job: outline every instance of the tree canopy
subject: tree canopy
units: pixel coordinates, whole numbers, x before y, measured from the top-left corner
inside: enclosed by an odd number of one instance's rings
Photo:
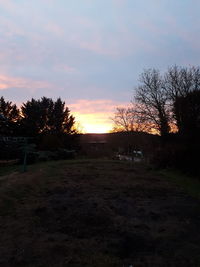
[[[169,68],[166,72],[161,75],[160,71],[155,69],[150,69],[144,70],[139,79],[139,85],[135,88],[134,99],[131,103],[130,108],[116,108],[116,110],[113,118],[115,131],[121,129],[125,131],[137,131],[139,128],[141,131],[156,132],[162,136],[166,136],[175,129],[181,133],[187,129],[187,131],[192,131],[192,126],[187,128],[186,124],[193,121],[193,125],[196,124],[193,120],[197,120],[198,106],[200,86],[200,67],[179,67],[175,65]]]
[[[19,110],[16,105],[9,101],[5,101],[5,100],[2,96],[0,99],[0,135],[12,135],[10,136],[17,134],[18,131],[20,118],[20,114]]]
[[[22,104],[19,110],[16,105],[9,101],[5,101],[2,96],[0,99],[0,118],[1,134],[9,136],[16,135],[35,137],[42,134],[52,134],[56,135],[65,134],[71,134],[75,132],[74,126],[75,122],[74,116],[70,114],[70,111],[68,107],[66,107],[65,102],[58,98],[55,102],[51,98],[43,97],[37,100],[33,98]]]

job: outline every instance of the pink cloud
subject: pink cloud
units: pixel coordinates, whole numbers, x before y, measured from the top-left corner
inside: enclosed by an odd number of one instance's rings
[[[75,112],[81,112],[85,114],[94,113],[104,113],[102,114],[108,113],[112,113],[118,105],[119,106],[123,106],[129,104],[126,102],[122,102],[105,99],[96,100],[80,99],[75,102],[71,104],[69,104],[69,107]]]
[[[109,33],[109,34],[105,33],[103,29],[101,23],[100,25],[93,21],[87,18],[81,17],[75,17],[74,22],[78,30],[81,26],[81,31],[76,31],[69,36],[69,39],[72,44],[81,48],[87,50],[94,52],[98,54],[110,56],[114,57],[118,57],[122,55],[132,54],[133,53],[137,53],[138,49],[152,50],[152,46],[148,43],[136,33],[128,29],[125,23],[123,23],[123,17],[119,16],[115,23],[115,31]],[[118,4],[125,4],[126,1],[118,0]],[[141,25],[144,26],[149,26],[147,25]]]
[[[9,88],[15,87],[16,88],[25,88],[34,90],[35,89],[46,88],[51,87],[53,86],[49,83],[45,81],[37,81],[29,79],[18,77],[14,77],[7,75],[2,75],[1,73],[0,78],[0,90],[5,90]]]
[[[71,42],[75,45],[83,49],[88,50],[94,52],[98,54],[106,55],[110,55],[113,56],[118,54],[118,51],[116,51],[114,41],[112,46],[108,39],[105,43],[102,33],[93,31],[92,32],[89,36],[85,37],[83,34],[79,33],[73,34],[71,37]]]

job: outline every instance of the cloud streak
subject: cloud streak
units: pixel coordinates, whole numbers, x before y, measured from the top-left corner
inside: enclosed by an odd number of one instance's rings
[[[61,0],[0,0],[0,93],[15,102],[25,101],[31,97],[39,98],[43,95],[54,98],[71,99],[71,109],[84,121],[93,120],[94,125],[99,119],[99,125],[104,122],[108,124],[107,119],[116,105],[129,102],[133,94],[133,88],[137,86],[139,74],[146,68],[154,67],[163,70],[174,64],[181,65],[195,65],[200,63],[200,41],[199,30],[200,20],[199,13],[200,3],[195,0],[188,1],[182,0],[173,1],[169,0],[94,0],[65,1]]]
[[[28,79],[17,77],[13,77],[6,75],[0,75],[0,90],[5,90],[9,88],[24,88],[34,90],[34,89],[49,88],[53,86],[49,83],[45,81],[39,81]]]

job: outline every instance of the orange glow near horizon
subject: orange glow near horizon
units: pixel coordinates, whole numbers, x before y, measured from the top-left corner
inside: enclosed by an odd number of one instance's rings
[[[85,133],[108,133],[111,129],[108,125],[92,124],[84,124]]]
[[[81,132],[86,133],[107,133],[111,131],[113,127],[111,117],[113,117],[113,115],[115,111],[117,106],[127,106],[127,103],[117,102],[119,101],[114,101],[106,99],[93,100],[83,99],[79,99],[69,105],[70,110],[75,117],[77,124],[80,129]]]
[[[108,121],[110,120],[101,116],[103,116],[103,114],[87,114],[73,113],[77,121],[78,127],[81,132],[86,133],[107,133],[111,131],[112,127],[112,123]]]

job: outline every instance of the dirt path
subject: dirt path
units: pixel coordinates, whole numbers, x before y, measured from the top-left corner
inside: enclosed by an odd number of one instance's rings
[[[199,230],[200,214],[200,202],[186,195],[179,189],[165,180],[156,173],[147,170],[143,167],[130,166],[126,163],[107,161],[81,161],[79,162],[59,162],[36,166],[25,174],[17,174],[9,176],[7,180],[3,179],[0,185],[0,266],[10,267],[15,266],[37,267],[52,266],[58,267],[71,266],[88,266],[92,267],[105,266],[145,266],[182,266],[200,266],[200,234]]]

